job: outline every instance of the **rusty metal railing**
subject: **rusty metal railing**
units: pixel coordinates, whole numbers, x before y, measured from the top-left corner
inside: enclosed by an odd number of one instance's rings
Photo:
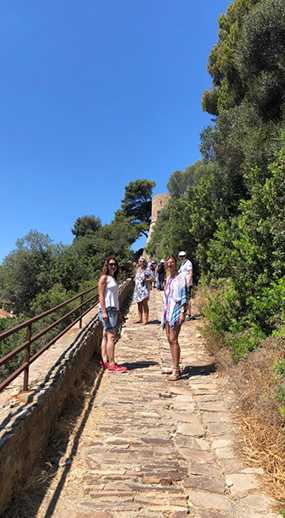
[[[0,341],[26,328],[26,341],[0,359],[0,367],[6,364],[21,352],[25,350],[25,359],[24,363],[5,379],[0,385],[0,391],[6,387],[23,372],[24,373],[23,388],[24,392],[28,390],[29,374],[29,366],[42,354],[64,334],[79,321],[79,328],[82,328],[82,319],[87,313],[97,305],[99,297],[98,294],[98,285],[75,296],[43,313],[32,318],[0,334]],[[80,304],[59,318],[54,322],[33,336],[32,329],[33,324],[71,303],[80,298]],[[47,343],[31,356],[31,344],[46,334],[52,329],[77,311],[79,311],[79,315]],[[87,310],[83,311],[84,306],[92,301],[96,301]],[[95,294],[84,300],[84,296],[95,289]]]

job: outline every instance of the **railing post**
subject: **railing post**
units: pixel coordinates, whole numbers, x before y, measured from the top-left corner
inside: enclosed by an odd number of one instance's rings
[[[83,295],[81,295],[80,298],[80,316],[79,327],[81,330],[82,326],[82,319],[83,307],[82,309],[83,301]]]
[[[30,323],[27,327],[26,337],[27,345],[25,349],[25,363],[27,363],[27,364],[24,371],[24,375],[23,390],[26,391],[28,390],[29,370],[30,350],[31,330],[32,324]]]
[[[0,332],[0,341],[22,330],[26,329],[26,340],[11,351],[6,354],[3,358],[0,358],[0,366],[5,365],[13,358],[25,350],[25,359],[18,368],[11,373],[4,381],[0,383],[0,392],[22,373],[24,374],[23,379],[23,390],[27,392],[29,381],[29,368],[32,363],[58,339],[67,331],[73,327],[78,321],[81,330],[83,326],[83,315],[91,309],[84,310],[85,306],[93,301],[91,307],[94,308],[98,302],[98,286],[94,286],[77,295],[40,314],[35,316],[31,319],[3,332]],[[80,304],[76,303],[76,309],[72,309],[48,326],[32,336],[32,325],[36,322],[64,307],[80,299]],[[76,319],[69,324],[40,349],[33,354],[31,352],[31,345],[67,318],[73,314],[77,314]],[[84,296],[91,291],[96,290],[94,295],[84,301]]]

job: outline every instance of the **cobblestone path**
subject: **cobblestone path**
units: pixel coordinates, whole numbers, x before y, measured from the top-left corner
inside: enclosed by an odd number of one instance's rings
[[[263,493],[259,478],[259,470],[246,467],[238,453],[238,444],[234,433],[231,409],[234,404],[233,396],[227,388],[224,380],[219,378],[211,368],[212,360],[203,345],[201,337],[197,331],[197,320],[185,323],[181,332],[182,361],[184,368],[182,379],[176,382],[167,382],[167,376],[161,374],[161,367],[171,366],[169,349],[165,335],[160,329],[161,293],[152,289],[150,304],[150,323],[146,326],[132,323],[137,317],[135,303],[131,307],[126,326],[117,345],[117,362],[129,366],[126,373],[104,373],[95,397],[90,397],[90,407],[78,431],[78,438],[72,445],[70,452],[70,462],[60,468],[38,510],[37,517],[76,518],[183,518],[191,516],[198,518],[274,518],[279,516],[271,511],[275,502]]]

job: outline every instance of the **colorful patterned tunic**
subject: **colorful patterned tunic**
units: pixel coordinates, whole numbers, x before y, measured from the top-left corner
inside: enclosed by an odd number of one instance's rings
[[[186,304],[187,300],[187,295],[185,279],[184,275],[176,273],[175,277],[168,277],[166,283],[164,291],[163,311],[162,318],[162,328],[164,329],[166,321],[168,322],[172,330],[178,322],[179,323],[180,316],[183,304]]]
[[[137,270],[135,278],[135,287],[134,291],[133,300],[138,303],[145,299],[149,297],[150,287],[150,282],[143,281],[143,278],[152,278],[152,272],[146,267],[145,267],[140,274],[140,266]]]

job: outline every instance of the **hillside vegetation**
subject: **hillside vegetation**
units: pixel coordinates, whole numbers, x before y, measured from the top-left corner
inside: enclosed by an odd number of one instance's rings
[[[248,443],[259,458],[268,458],[265,468],[275,489],[275,496],[285,500],[284,486],[285,428],[285,365],[284,352],[285,288],[285,29],[285,9],[283,0],[236,0],[228,5],[227,13],[220,16],[218,40],[209,57],[208,70],[212,78],[212,88],[204,92],[201,107],[213,116],[213,122],[202,131],[200,147],[202,159],[182,171],[175,171],[169,179],[168,188],[172,195],[170,202],[159,214],[147,252],[159,258],[182,249],[193,262],[197,293],[204,317],[203,329],[208,345],[216,355],[217,363],[226,364],[238,388],[248,432]]]
[[[285,200],[285,125],[284,120],[285,98],[285,10],[283,0],[236,0],[219,19],[218,41],[210,55],[208,69],[213,81],[211,90],[204,92],[202,107],[215,117],[215,122],[201,132],[201,152],[203,158],[183,171],[175,171],[169,180],[168,187],[172,195],[171,201],[159,214],[152,239],[148,248],[148,252],[160,258],[167,253],[185,249],[193,262],[196,279],[215,287],[215,298],[211,300],[206,313],[213,333],[225,344],[233,347],[237,358],[256,348],[261,340],[272,334],[281,333],[284,325],[285,293],[285,236],[284,232]]]
[[[121,207],[116,213],[111,224],[102,225],[100,218],[93,215],[78,217],[71,231],[74,237],[72,245],[54,244],[48,235],[44,235],[35,230],[31,230],[28,235],[18,240],[15,249],[8,254],[0,267],[0,298],[14,314],[15,318],[0,319],[0,333],[71,298],[75,295],[97,284],[106,256],[113,255],[118,260],[121,272],[120,279],[133,272],[133,253],[130,247],[142,233],[144,234],[149,227],[151,216],[151,204],[152,190],[156,183],[145,179],[140,179],[127,185]],[[25,329],[0,343],[0,358],[25,341]],[[33,335],[65,314],[73,308],[69,305],[33,325]],[[0,367],[0,382],[19,366],[23,363],[24,351],[4,366]],[[36,352],[43,343],[37,341],[32,346],[32,353]],[[49,337],[56,336],[61,329],[57,326]],[[62,327],[66,326],[68,321],[64,320]],[[42,340],[47,340],[46,335]]]

